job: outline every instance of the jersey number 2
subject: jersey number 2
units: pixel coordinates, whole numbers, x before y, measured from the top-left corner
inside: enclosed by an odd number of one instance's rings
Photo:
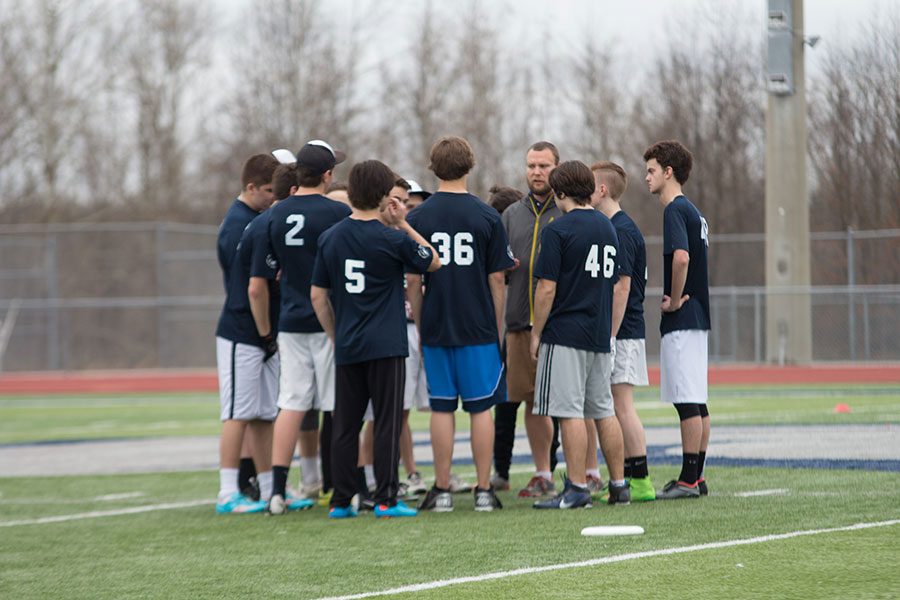
[[[301,214],[293,214],[287,216],[286,221],[287,225],[293,223],[294,225],[285,235],[285,246],[304,246],[304,239],[298,235],[304,226],[305,222],[305,216]]]
[[[604,278],[608,279],[613,276],[615,268],[615,263],[614,258],[616,255],[616,247],[606,244],[603,248],[603,262],[602,269]],[[585,270],[590,273],[592,278],[597,278],[601,268],[599,261],[599,246],[595,244],[590,247],[588,256],[585,263]]]

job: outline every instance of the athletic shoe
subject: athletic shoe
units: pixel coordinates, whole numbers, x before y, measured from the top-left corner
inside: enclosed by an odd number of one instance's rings
[[[468,492],[472,491],[473,487],[472,485],[468,483],[463,481],[460,477],[454,474],[450,474],[450,484],[449,489],[452,494],[468,493]]]
[[[630,479],[629,484],[631,492],[631,501],[652,501],[656,499],[656,492],[649,476],[642,478],[634,478]]]
[[[353,518],[357,516],[357,512],[352,506],[340,507],[335,506],[330,508],[328,515],[329,519],[342,519]]]
[[[485,490],[476,487],[474,494],[475,498],[474,503],[474,510],[478,512],[489,512],[495,509],[501,509],[503,508],[502,504],[496,495],[493,488]]]
[[[368,496],[364,497],[360,497],[358,503],[358,511],[362,512],[365,511],[367,512],[376,510],[376,504],[373,498]]]
[[[406,485],[406,495],[415,496],[427,492],[427,488],[419,472],[417,471],[409,474],[405,482],[401,483],[401,486]],[[451,488],[452,486],[452,476],[451,478]]]
[[[556,491],[554,482],[541,476],[535,475],[531,479],[525,488],[519,491],[518,496],[520,498],[530,498],[539,497],[553,493]]]
[[[314,500],[294,494],[291,490],[286,490],[286,494],[284,501],[287,510],[292,511],[305,510],[311,508],[316,504]]]
[[[429,510],[433,512],[453,512],[453,499],[451,493],[447,491],[438,490],[436,487],[432,487],[418,506],[418,510]]]
[[[494,475],[491,480],[491,484],[492,488],[496,491],[506,491],[510,490],[510,483],[508,479],[500,476],[501,475]]]
[[[225,497],[221,497],[217,500],[216,509],[216,514],[241,514],[260,513],[266,510],[266,502],[262,501],[254,501],[239,492],[235,492]]]
[[[566,480],[564,490],[559,494],[552,498],[542,501],[535,502],[532,506],[536,509],[557,509],[588,508],[592,508],[592,501],[590,492],[585,488],[576,488],[570,481]]]
[[[656,496],[659,499],[698,498],[700,494],[698,487],[696,483],[692,485],[681,481],[671,480],[664,487]]]
[[[411,517],[415,517],[418,513],[417,509],[408,507],[402,500],[398,500],[394,506],[389,506],[385,504],[379,504],[374,507],[374,513],[375,517],[380,518]]]
[[[333,490],[329,490],[328,492],[322,493],[320,495],[317,502],[319,506],[325,507],[329,507],[333,492]]]
[[[608,487],[608,496],[607,503],[610,505],[628,505],[631,501],[631,494],[627,483],[619,486],[610,483]]]
[[[707,496],[709,493],[707,485],[704,478],[702,477],[697,480],[697,486],[700,496]]]
[[[591,475],[587,475],[587,488],[592,495],[601,493],[604,489],[605,485],[602,478],[595,476]]]
[[[322,490],[322,485],[321,480],[309,485],[303,484],[302,483],[299,491],[298,496],[305,498],[313,499],[314,500],[318,498]]]
[[[260,501],[260,492],[259,485],[258,481],[256,477],[251,477],[246,488],[240,490],[240,493],[254,501]]]

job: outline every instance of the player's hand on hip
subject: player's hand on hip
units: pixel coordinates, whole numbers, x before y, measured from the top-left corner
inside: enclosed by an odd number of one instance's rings
[[[664,294],[661,306],[662,313],[670,313],[678,310],[689,300],[690,296],[685,293],[679,300],[674,301],[668,296]]]

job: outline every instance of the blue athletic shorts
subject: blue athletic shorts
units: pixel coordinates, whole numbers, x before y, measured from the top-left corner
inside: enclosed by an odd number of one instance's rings
[[[506,377],[498,346],[495,342],[482,345],[448,347],[430,346],[423,346],[423,354],[431,409],[438,412],[454,412],[458,405],[458,399],[462,400],[463,411],[477,413],[488,409],[495,405],[506,401]]]

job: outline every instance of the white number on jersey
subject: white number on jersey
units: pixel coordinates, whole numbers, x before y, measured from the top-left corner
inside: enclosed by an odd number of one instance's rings
[[[345,288],[348,293],[354,294],[358,294],[365,290],[365,278],[361,270],[365,268],[365,261],[350,259],[345,260],[345,276],[348,280],[345,284]]]
[[[290,224],[293,223],[294,225],[285,235],[285,246],[304,246],[304,241],[302,237],[298,237],[298,235],[304,226],[305,222],[305,216],[301,214],[293,214],[287,216],[286,223]]]
[[[605,245],[603,249],[603,277],[608,279],[613,276],[615,268],[616,247],[609,245]],[[590,273],[592,278],[597,278],[601,268],[599,261],[599,246],[595,244],[590,247],[588,256],[585,263],[585,270]]]
[[[704,217],[700,216],[701,224],[701,238],[705,243],[707,247],[709,246],[708,231],[708,226],[707,222]]]
[[[438,252],[440,260],[443,265],[454,263],[459,266],[466,266],[474,264],[474,249],[472,245],[474,238],[473,234],[468,232],[459,232],[454,235],[452,239],[448,233],[442,232],[434,232],[431,236],[430,240]]]

